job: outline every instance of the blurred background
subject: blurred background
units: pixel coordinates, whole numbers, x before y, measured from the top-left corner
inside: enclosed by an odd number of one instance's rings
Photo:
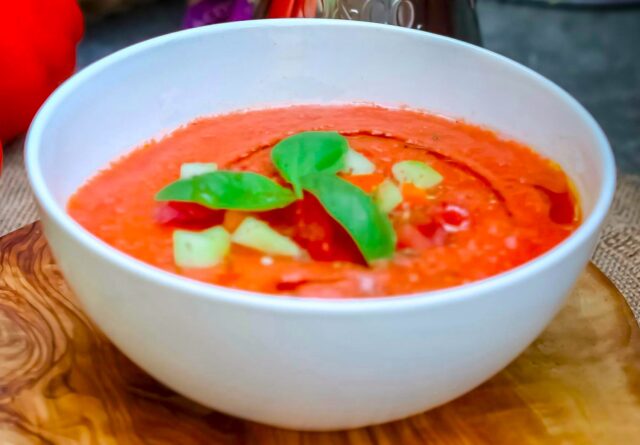
[[[619,169],[623,172],[640,173],[640,3],[632,0],[568,0],[549,3],[538,0],[499,1],[495,0],[480,0],[472,4],[477,12],[482,45],[532,68],[557,83],[582,102],[602,125],[614,148]],[[79,0],[88,19],[85,36],[79,47],[78,64],[82,67],[121,48],[146,39],[180,29],[184,24],[187,0]],[[466,40],[477,40],[471,23],[458,24],[458,29],[453,31]],[[466,0],[462,6],[454,0],[450,0],[453,8],[458,8],[458,21],[466,19]],[[436,6],[426,13],[435,16],[439,11]],[[434,6],[441,2],[426,0]]]

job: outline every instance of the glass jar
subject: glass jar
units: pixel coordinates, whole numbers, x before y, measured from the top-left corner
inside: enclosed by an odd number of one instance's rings
[[[366,21],[389,24],[428,31],[449,36],[475,44],[481,43],[475,7],[475,0],[191,0],[185,21],[185,28],[229,21],[265,18],[328,18]]]

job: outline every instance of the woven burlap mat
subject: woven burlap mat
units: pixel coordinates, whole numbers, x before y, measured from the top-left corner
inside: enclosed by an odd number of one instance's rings
[[[640,322],[640,176],[623,175],[618,178],[618,186],[614,202],[597,249],[592,260],[615,284],[627,300],[636,318]],[[23,159],[22,140],[5,148],[5,167],[0,179],[0,236],[36,220],[37,215],[23,167]]]
[[[4,164],[2,173],[0,175],[0,236],[10,232],[36,220],[37,214],[25,172],[23,160],[23,141],[18,141],[4,148]]]

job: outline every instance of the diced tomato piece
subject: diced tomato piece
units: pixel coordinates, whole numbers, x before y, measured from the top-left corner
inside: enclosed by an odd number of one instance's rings
[[[462,213],[450,210],[445,210],[441,216],[444,222],[450,225],[458,226],[462,224],[466,219]]]
[[[401,222],[395,226],[397,237],[397,244],[398,248],[409,248],[419,250],[441,246],[445,244],[447,237],[447,232],[439,221],[434,219],[426,222]]]
[[[344,261],[362,264],[366,264],[356,244],[346,230],[328,213],[317,199],[312,195],[305,193],[304,199],[298,202],[298,212],[296,220],[296,227],[292,238],[307,250],[312,258],[318,261]]]
[[[289,281],[285,280],[280,280],[275,286],[278,291],[293,291],[305,284],[308,283],[308,280]]]
[[[408,223],[403,223],[396,226],[397,243],[397,247],[401,249],[408,248],[418,250],[426,249],[433,246],[429,238],[420,231],[415,225]]]
[[[159,224],[194,230],[202,230],[222,223],[224,216],[224,210],[210,209],[195,203],[177,202],[167,202],[159,205],[156,209],[154,217]]]
[[[261,217],[277,228],[281,228],[285,232],[290,232],[293,239],[308,252],[312,259],[319,261],[342,261],[360,264],[366,264],[356,244],[346,230],[330,215],[313,195],[305,193],[303,199],[294,203],[286,208],[262,213]]]
[[[421,224],[415,226],[420,233],[429,239],[430,239],[436,236],[438,231],[443,230],[441,224],[435,221],[431,221],[427,223]]]
[[[446,243],[448,232],[454,232],[459,226],[450,224],[455,222],[463,225],[468,224],[467,220],[458,219],[457,206],[449,209],[448,205],[421,205],[411,209],[408,218],[397,221],[395,225],[398,241],[398,248],[409,248],[417,250],[442,246]]]
[[[385,178],[383,174],[377,173],[370,173],[372,174],[354,175],[343,175],[342,178],[349,182],[358,187],[367,193],[371,193],[379,185],[383,182]]]
[[[439,221],[441,222],[447,232],[456,232],[468,228],[469,224],[469,214],[467,210],[459,206],[452,204],[445,204],[438,216]]]
[[[259,217],[269,223],[269,225],[281,231],[286,231],[295,225],[297,217],[298,217],[300,201],[297,201],[286,207],[263,212],[259,213]]]

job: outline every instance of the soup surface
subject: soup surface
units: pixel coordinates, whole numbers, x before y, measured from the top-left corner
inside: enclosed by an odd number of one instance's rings
[[[346,106],[300,106],[244,112],[199,119],[156,141],[148,142],[99,172],[73,195],[67,204],[70,215],[91,233],[122,252],[161,269],[206,282],[258,292],[329,298],[383,296],[444,288],[464,284],[507,271],[547,251],[567,237],[580,223],[579,209],[568,178],[559,167],[521,143],[503,139],[492,132],[472,125],[416,111],[350,104]],[[254,172],[267,176],[285,188],[291,188],[273,164],[272,149],[285,137],[304,131],[337,131],[347,139],[350,148],[374,165],[364,175],[342,170],[335,175],[376,197],[383,180],[402,195],[383,210],[394,232],[394,251],[385,258],[365,259],[358,243],[342,223],[329,214],[323,200],[305,190],[296,201],[278,209],[254,211],[214,209],[192,203],[157,200],[156,193],[180,177],[181,166],[188,163],[215,163],[220,170]],[[220,226],[232,234],[249,216],[261,221],[299,246],[302,255],[279,255],[233,242],[223,259],[208,267],[182,267],[176,264],[174,231],[181,230],[198,231]],[[396,180],[394,165],[406,160],[417,161],[441,175],[437,184],[426,187]]]

